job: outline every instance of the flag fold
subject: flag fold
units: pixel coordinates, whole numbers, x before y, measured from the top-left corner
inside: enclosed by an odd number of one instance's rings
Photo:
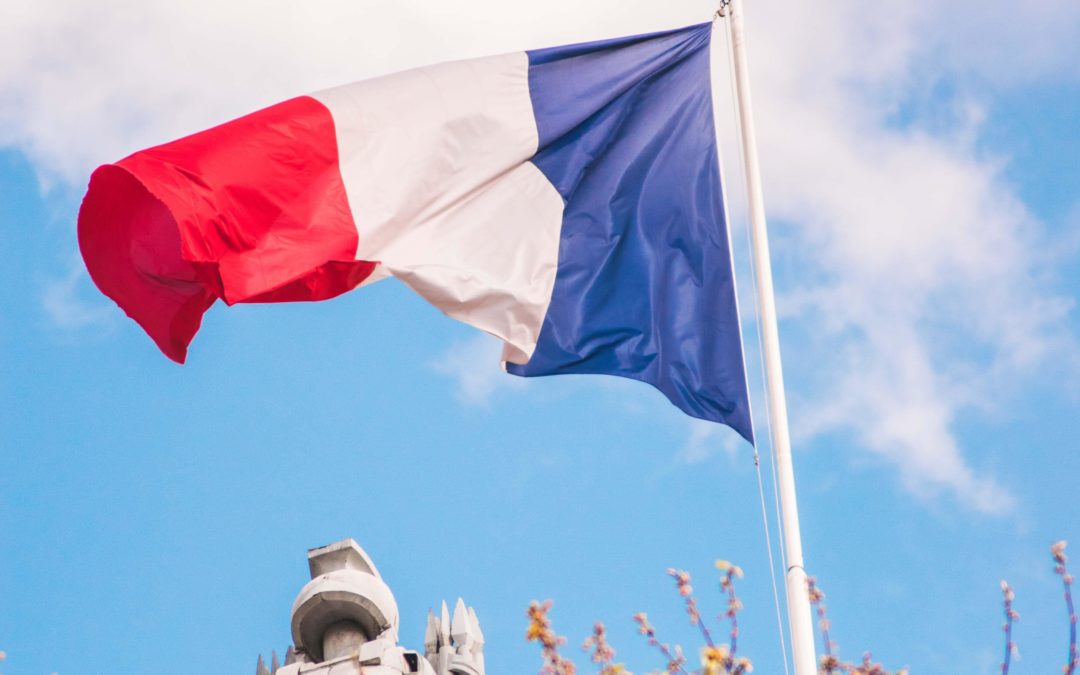
[[[733,271],[721,183],[710,87],[710,23],[667,32],[434,65],[298,97],[194,135],[140,152],[94,171],[79,216],[79,244],[93,281],[145,330],[167,356],[182,363],[204,313],[219,298],[227,304],[324,300],[392,275],[448,315],[501,338],[508,372],[526,377],[573,372],[616,375],[651,383],[689,415],[727,424],[753,443]]]

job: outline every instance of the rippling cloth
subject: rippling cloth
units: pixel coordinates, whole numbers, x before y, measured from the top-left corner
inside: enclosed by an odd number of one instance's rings
[[[206,310],[214,303],[307,301],[327,299],[383,278],[396,277],[448,315],[502,339],[506,371],[523,377],[577,372],[623,376],[652,384],[689,415],[727,424],[753,443],[741,339],[713,116],[710,70],[711,23],[667,32],[434,65],[298,97],[197,134],[142,151],[94,171],[79,216],[79,244],[94,283],[139,323],[167,356],[182,363]]]

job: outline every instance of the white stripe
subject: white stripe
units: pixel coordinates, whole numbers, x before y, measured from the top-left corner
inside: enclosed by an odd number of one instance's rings
[[[330,110],[335,122],[342,176],[359,237],[358,259],[381,262],[382,272],[394,275],[448,315],[500,337],[507,343],[507,355],[512,362],[524,363],[533,352],[554,286],[563,208],[562,196],[529,160],[537,150],[538,136],[529,93],[527,54],[516,54],[425,67],[314,94]]]

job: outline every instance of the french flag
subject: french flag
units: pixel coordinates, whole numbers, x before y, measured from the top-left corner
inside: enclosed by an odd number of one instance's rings
[[[624,376],[652,384],[691,416],[727,424],[753,442],[742,344],[714,121],[710,71],[711,23],[667,32],[434,65],[298,97],[179,140],[136,153],[94,171],[79,216],[79,244],[89,272],[96,285],[139,323],[167,356],[181,363],[207,309],[219,298],[227,304],[324,300],[392,275],[448,315],[502,339],[506,371],[519,376],[584,373]]]

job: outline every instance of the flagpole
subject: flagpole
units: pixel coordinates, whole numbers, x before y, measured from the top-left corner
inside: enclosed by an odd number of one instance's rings
[[[782,366],[763,196],[752,109],[741,0],[728,0],[721,5],[726,5],[733,56],[744,166],[749,203],[750,225],[754,265],[758,290],[758,306],[763,342],[763,359],[766,373],[765,384],[780,500],[783,544],[787,562],[786,591],[790,634],[796,675],[816,675],[817,669],[814,641],[814,629],[803,558]]]

